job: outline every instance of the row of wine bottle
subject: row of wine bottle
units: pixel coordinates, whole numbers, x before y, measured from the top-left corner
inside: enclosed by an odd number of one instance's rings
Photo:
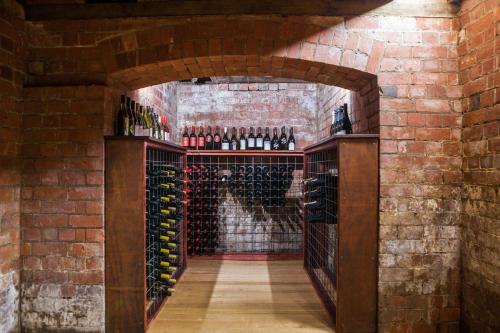
[[[254,128],[250,126],[248,137],[246,135],[246,128],[243,127],[239,129],[239,137],[237,127],[232,127],[231,138],[229,136],[227,127],[224,127],[222,137],[219,126],[215,127],[215,131],[212,135],[212,127],[208,125],[206,135],[204,132],[204,127],[200,126],[196,135],[196,127],[192,126],[190,134],[187,127],[185,125],[182,137],[182,146],[190,149],[199,150],[289,150],[294,151],[296,145],[293,128],[290,128],[288,138],[285,126],[282,127],[280,136],[278,138],[278,128],[274,126],[273,133],[273,137],[270,136],[270,127],[265,127],[265,135],[262,134],[262,128],[258,126],[256,135],[254,132]]]
[[[156,114],[152,106],[144,106],[123,95],[122,94],[120,104],[115,124],[115,134],[121,136],[146,136],[160,140],[169,141],[170,139],[170,129],[168,125],[167,117]]]
[[[349,105],[345,104],[339,107],[334,110],[334,115],[330,129],[330,135],[343,134],[352,134],[352,127],[351,122],[348,115],[348,106]]]
[[[227,179],[230,192],[239,197],[245,198],[247,207],[250,208],[257,204],[264,206],[275,206],[284,207],[286,204],[286,194],[292,183],[293,179],[294,165],[283,165],[279,166],[263,165],[254,166],[250,165],[235,165],[230,168],[231,172],[229,176],[223,176],[223,181]]]
[[[148,258],[147,262],[152,262],[152,265],[147,266],[147,275],[153,277],[155,281],[147,281],[161,290],[169,297],[174,291],[174,286],[176,282],[175,276],[179,263],[179,247],[181,243],[179,238],[182,228],[184,200],[184,190],[183,171],[173,165],[165,165],[160,168],[152,164],[147,171],[147,175],[146,190],[148,194],[146,203],[148,208],[146,214],[147,222],[147,248],[152,249],[154,258]]]
[[[219,225],[218,214],[218,202],[219,204],[218,192],[219,188],[218,177],[219,166],[191,165],[187,170],[188,182],[189,205],[188,214],[188,255],[194,255],[213,254],[218,246],[218,229]]]

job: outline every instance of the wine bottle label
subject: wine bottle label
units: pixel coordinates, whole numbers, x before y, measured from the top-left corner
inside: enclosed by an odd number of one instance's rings
[[[271,150],[271,143],[269,141],[265,141],[267,142],[264,142],[264,150]]]
[[[198,146],[200,147],[204,147],[205,145],[205,138],[203,137],[198,137]]]
[[[246,150],[246,141],[244,140],[240,140],[240,150]]]
[[[189,137],[183,137],[182,144],[183,147],[188,147],[190,143],[190,141]]]
[[[256,141],[256,147],[261,148],[263,147],[263,139],[261,138],[257,138]]]
[[[138,124],[136,124],[134,130],[136,136],[140,136],[142,135],[141,130],[142,130],[142,126],[141,126]]]
[[[222,146],[222,150],[229,150],[229,143],[224,143],[223,141]]]
[[[221,140],[219,136],[217,136],[214,138],[214,142],[218,143],[219,141],[220,143],[220,139]]]
[[[248,148],[255,148],[255,139],[251,138],[253,139],[248,139]]]
[[[295,145],[292,141],[291,143],[290,141],[288,150],[295,150]]]
[[[192,147],[196,147],[197,143],[197,138],[195,137],[191,137],[190,140],[190,146]]]

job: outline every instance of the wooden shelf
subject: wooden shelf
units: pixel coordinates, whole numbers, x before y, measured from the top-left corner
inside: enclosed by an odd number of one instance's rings
[[[380,135],[372,134],[350,134],[346,135],[336,135],[326,138],[304,148],[304,153],[312,153],[318,151],[328,150],[336,147],[338,142],[341,141],[363,140],[372,139],[378,139]]]
[[[145,136],[105,136],[106,141],[140,141],[146,143],[150,147],[152,147],[173,152],[182,153],[186,153],[187,149],[177,144],[171,142],[160,140]]]
[[[289,156],[300,157],[304,155],[303,150],[288,151],[282,150],[274,150],[270,151],[264,150],[187,150],[187,155],[190,156]]]

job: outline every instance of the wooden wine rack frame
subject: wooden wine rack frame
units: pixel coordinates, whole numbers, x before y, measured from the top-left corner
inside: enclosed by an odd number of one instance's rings
[[[378,135],[347,135],[332,137],[310,146],[303,150],[285,151],[247,150],[243,151],[188,150],[176,145],[144,137],[107,137],[105,148],[106,167],[105,174],[106,283],[106,332],[145,332],[153,318],[147,318],[145,267],[145,230],[146,202],[145,196],[146,178],[146,151],[148,147],[181,154],[186,168],[188,156],[292,156],[304,158],[304,178],[310,177],[308,168],[309,160],[315,152],[335,151],[338,169],[337,205],[338,209],[338,233],[335,294],[334,304],[323,292],[307,266],[308,244],[308,222],[304,228],[304,264],[319,295],[332,317],[336,333],[367,333],[376,331],[377,254],[379,166]],[[187,212],[184,208],[183,241],[181,255],[187,258]],[[270,260],[267,256],[260,254],[260,260]],[[143,242],[137,242],[138,235],[143,235]],[[245,256],[254,261],[257,256],[249,255]],[[185,259],[184,267],[180,267],[181,273],[185,268]]]
[[[304,149],[304,179],[314,176],[309,169],[325,162],[310,159],[325,152],[333,156],[338,173],[336,188],[337,225],[334,276],[330,277],[335,287],[333,299],[326,294],[312,268],[308,264],[308,253],[313,245],[308,243],[310,227],[306,221],[304,239],[305,267],[319,295],[333,319],[336,333],[367,333],[376,332],[377,302],[377,262],[379,175],[379,152],[377,135],[339,135],[327,139]],[[327,242],[327,237],[320,236],[319,241]],[[322,243],[321,249],[328,248],[327,244]]]
[[[146,248],[146,154],[147,148],[153,148],[171,153],[177,153],[182,156],[183,166],[186,165],[185,149],[179,146],[144,137],[107,137],[105,144],[105,225],[106,238],[105,249],[105,259],[106,267],[105,282],[106,332],[145,332],[152,318],[147,318],[145,246]],[[186,231],[184,218],[183,237],[183,242],[180,255],[184,257],[184,266],[178,268],[180,276],[185,268],[186,248]]]

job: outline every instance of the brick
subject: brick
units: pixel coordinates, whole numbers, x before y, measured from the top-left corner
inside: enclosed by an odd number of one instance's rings
[[[95,228],[96,227],[102,227],[103,225],[103,217],[100,215],[71,215],[69,220],[69,224],[72,226],[80,228],[85,227]]]
[[[101,272],[73,272],[69,273],[69,282],[70,282],[76,285],[95,285],[102,284],[104,280],[104,274]]]
[[[446,140],[450,140],[451,134],[451,133],[450,129],[446,128],[417,128],[415,134],[415,138],[418,140],[428,140],[433,141]]]

